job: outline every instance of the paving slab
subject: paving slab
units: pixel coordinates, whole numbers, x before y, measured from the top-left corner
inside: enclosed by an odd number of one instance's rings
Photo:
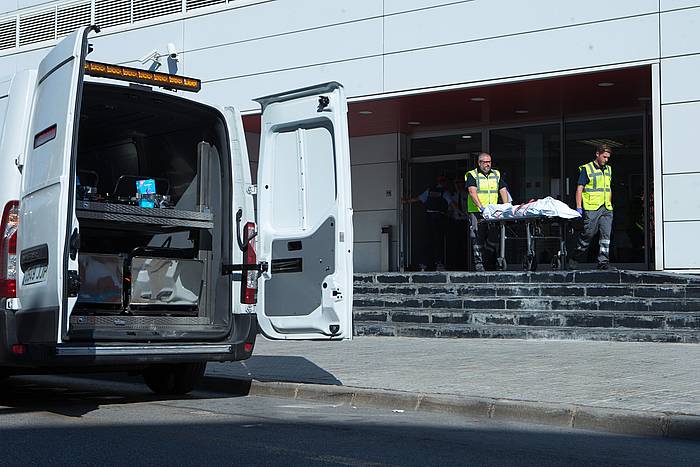
[[[291,382],[429,394],[577,405],[626,410],[700,415],[700,345],[651,343],[532,340],[452,339],[384,337],[359,337],[346,342],[283,342],[258,339],[253,358],[242,362],[209,364],[207,374],[211,376],[269,382]]]

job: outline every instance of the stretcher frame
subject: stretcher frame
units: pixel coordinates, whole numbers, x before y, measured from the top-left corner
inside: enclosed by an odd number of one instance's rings
[[[499,255],[496,260],[497,268],[502,271],[507,270],[506,253],[506,239],[517,240],[526,239],[526,253],[523,259],[523,271],[535,271],[538,266],[535,247],[537,239],[557,239],[559,243],[559,251],[552,257],[551,265],[553,270],[567,270],[567,236],[572,229],[571,220],[557,216],[529,215],[530,216],[506,217],[479,220],[479,223],[496,224],[500,230],[500,236]],[[558,227],[559,235],[555,236],[542,234],[542,228],[545,224]],[[523,224],[525,228],[525,237],[521,237],[514,233],[513,226]],[[510,231],[511,235],[507,236]]]

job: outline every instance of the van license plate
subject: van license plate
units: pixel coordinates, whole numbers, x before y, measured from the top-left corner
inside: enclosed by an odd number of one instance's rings
[[[48,266],[36,266],[27,270],[24,275],[22,283],[24,286],[34,284],[45,281],[47,276]]]

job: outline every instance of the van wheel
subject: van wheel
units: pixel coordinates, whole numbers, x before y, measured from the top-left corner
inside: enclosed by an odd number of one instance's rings
[[[168,364],[154,365],[143,371],[143,377],[146,384],[154,393],[161,395],[182,395],[190,392],[198,382],[204,374],[206,366],[206,362],[200,362],[196,363]]]

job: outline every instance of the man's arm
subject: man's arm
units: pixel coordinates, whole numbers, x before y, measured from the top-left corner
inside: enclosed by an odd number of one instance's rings
[[[508,191],[506,187],[504,187],[499,189],[499,193],[501,197],[502,203],[505,204],[509,202],[508,199]]]
[[[412,204],[418,202],[426,203],[428,196],[428,192],[427,188],[424,192],[417,196],[407,198],[403,198],[402,197],[401,202],[405,204]]]
[[[576,203],[576,207],[577,211],[582,209],[582,195],[584,187],[583,185],[577,185],[576,193],[575,197]]]
[[[477,205],[480,210],[483,210],[483,207],[478,197],[477,190],[478,189],[474,186],[470,186],[469,188],[468,186],[468,191],[469,195],[473,202]]]

